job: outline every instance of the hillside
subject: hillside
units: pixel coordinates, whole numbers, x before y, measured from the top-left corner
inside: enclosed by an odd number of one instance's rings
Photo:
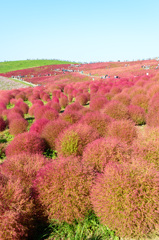
[[[66,64],[71,64],[75,62],[64,61],[60,60],[46,60],[40,59],[42,60],[24,60],[14,61],[10,61],[0,62],[0,73],[4,73],[8,72],[13,71],[24,69],[36,67],[49,65]]]

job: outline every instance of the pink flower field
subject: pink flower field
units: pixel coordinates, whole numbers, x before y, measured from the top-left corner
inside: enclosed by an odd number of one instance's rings
[[[46,227],[67,224],[74,227],[75,222],[83,222],[89,212],[93,212],[101,225],[115,232],[117,238],[113,239],[137,240],[158,239],[159,233],[159,124],[159,75],[158,60],[151,60],[128,62],[113,62],[71,65],[52,65],[21,70],[1,74],[0,79],[0,240],[70,239],[72,238],[49,238],[49,231],[44,238]],[[19,78],[39,86],[28,87],[8,79],[10,77]],[[43,238],[38,238],[39,231],[43,233]]]

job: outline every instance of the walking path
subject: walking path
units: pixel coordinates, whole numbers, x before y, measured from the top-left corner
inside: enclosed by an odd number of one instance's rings
[[[34,84],[33,84],[23,81],[22,81],[15,79],[11,79],[6,77],[0,76],[0,90],[8,90],[21,88],[25,88],[31,86],[38,86]]]

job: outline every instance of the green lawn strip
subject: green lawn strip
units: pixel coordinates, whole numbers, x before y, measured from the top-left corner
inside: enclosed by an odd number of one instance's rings
[[[36,67],[49,65],[66,64],[76,64],[76,62],[65,61],[59,60],[46,60],[41,59],[37,60],[26,60],[12,61],[8,61],[0,62],[0,73],[4,73],[12,71],[20,70],[30,68]]]
[[[74,221],[74,223],[73,224],[69,224],[65,222],[63,223],[59,223],[58,221],[54,220],[53,220],[48,229],[44,237],[48,237],[44,239],[52,240],[50,239],[60,240],[58,239],[65,240],[63,239],[77,240],[81,239],[82,240],[96,240],[103,240],[103,239],[107,240],[109,239],[114,240],[118,240],[120,239],[116,236],[114,231],[111,231],[108,227],[101,225],[96,215],[92,212],[91,212],[89,213],[88,213],[83,221]],[[49,237],[48,235],[49,231],[50,233]]]

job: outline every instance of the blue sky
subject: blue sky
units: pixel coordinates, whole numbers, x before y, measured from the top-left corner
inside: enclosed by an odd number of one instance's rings
[[[159,57],[159,1],[157,0],[92,0],[82,0],[78,1],[70,0],[60,0],[56,1],[47,0],[43,1],[39,0],[7,0],[0,3],[0,61],[35,59],[55,59],[87,62],[127,60],[133,60]]]

